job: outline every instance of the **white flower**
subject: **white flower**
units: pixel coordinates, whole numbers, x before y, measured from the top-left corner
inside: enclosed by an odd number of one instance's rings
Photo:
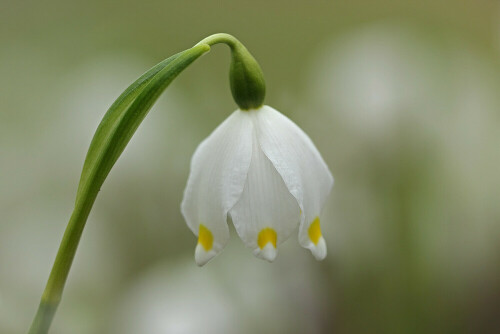
[[[195,254],[195,259],[198,265],[203,265],[222,250],[230,237],[226,216],[230,215],[238,234],[247,246],[253,249],[256,256],[272,262],[276,258],[278,245],[286,240],[299,225],[299,243],[304,247],[310,249],[316,259],[321,260],[326,256],[326,244],[321,232],[319,215],[333,184],[333,178],[326,164],[310,139],[299,127],[286,117],[269,106],[263,106],[255,110],[236,110],[199,145],[191,161],[191,169],[181,208],[184,217],[189,227],[198,238]]]

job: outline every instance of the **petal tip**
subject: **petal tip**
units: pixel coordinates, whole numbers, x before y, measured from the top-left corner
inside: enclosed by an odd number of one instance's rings
[[[327,254],[327,248],[326,244],[325,239],[321,236],[316,244],[312,243],[309,248],[315,259],[319,261],[324,260]]]
[[[204,247],[199,243],[198,243],[195,250],[195,261],[197,265],[201,267],[211,260],[218,253],[213,249],[208,250],[210,251],[206,251]]]
[[[270,243],[268,243],[262,248],[256,248],[254,251],[254,255],[261,259],[263,259],[269,262],[273,262],[276,259],[277,255],[277,251],[275,247]]]

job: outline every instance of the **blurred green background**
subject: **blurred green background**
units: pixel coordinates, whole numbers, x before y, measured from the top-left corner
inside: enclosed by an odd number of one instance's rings
[[[224,252],[203,268],[196,267],[193,256],[196,239],[184,223],[179,208],[188,174],[190,158],[199,142],[236,108],[231,98],[228,81],[229,50],[218,45],[174,81],[143,123],[106,181],[87,224],[51,333],[155,333],[500,333],[500,58],[500,2],[483,0],[451,1],[203,1],[0,1],[0,334],[25,333],[32,320],[71,211],[86,150],[102,116],[117,96],[142,73],[163,59],[191,46],[211,33],[228,32],[239,38],[259,61],[267,78],[267,103],[291,118],[311,136],[337,179],[321,220],[330,253],[324,262],[316,262],[308,251],[299,247],[295,236],[284,244],[274,265],[256,259],[234,233]]]

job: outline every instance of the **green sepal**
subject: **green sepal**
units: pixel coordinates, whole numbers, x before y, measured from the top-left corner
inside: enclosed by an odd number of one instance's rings
[[[231,45],[232,59],[230,67],[230,85],[233,98],[239,107],[243,110],[256,109],[262,106],[264,101],[266,90],[263,72],[255,59],[241,43]]]

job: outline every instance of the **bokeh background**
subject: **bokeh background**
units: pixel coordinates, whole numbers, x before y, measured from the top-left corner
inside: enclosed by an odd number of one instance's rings
[[[318,262],[292,238],[284,244],[274,265],[256,259],[234,233],[224,252],[203,268],[196,267],[193,257],[196,240],[184,222],[179,210],[191,156],[199,142],[235,109],[228,86],[229,51],[218,45],[185,71],[166,91],[137,132],[102,188],[85,230],[51,333],[112,333],[500,333],[500,2],[490,0],[350,1],[103,1],[0,1],[0,334],[26,333],[31,322],[71,211],[86,150],[100,119],[117,96],[142,73],[161,60],[192,45],[211,33],[226,32],[236,35],[258,59],[267,78],[267,103],[286,114],[310,135],[333,172],[336,182],[321,219],[330,252],[325,261]]]

